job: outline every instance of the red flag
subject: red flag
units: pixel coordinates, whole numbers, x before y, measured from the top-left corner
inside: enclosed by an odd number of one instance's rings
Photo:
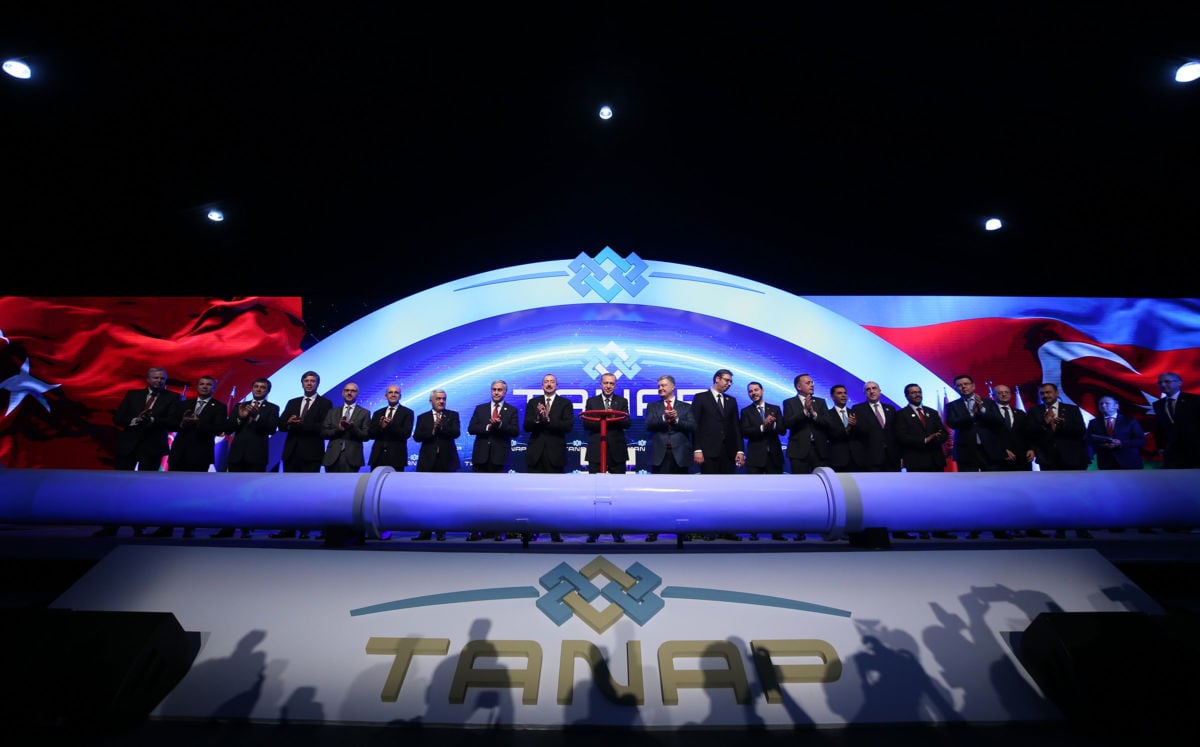
[[[269,375],[302,352],[299,345],[304,332],[300,297],[250,297],[227,299],[192,297],[142,298],[51,298],[5,297],[0,298],[0,462],[9,467],[98,468],[111,467],[116,431],[111,418],[125,391],[143,385],[149,367],[167,368],[169,390],[178,391],[203,374],[219,379],[219,392],[227,392],[233,385],[245,390],[254,378]]]

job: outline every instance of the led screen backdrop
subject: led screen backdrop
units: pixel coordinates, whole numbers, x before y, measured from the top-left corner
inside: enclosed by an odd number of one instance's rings
[[[487,400],[493,378],[509,383],[509,402],[522,410],[547,372],[557,375],[560,393],[575,402],[578,415],[607,370],[634,407],[633,445],[639,470],[647,465],[641,417],[661,374],[674,375],[684,400],[708,388],[718,367],[732,369],[739,406],[747,405],[746,383],[760,381],[771,404],[794,395],[794,375],[812,373],[820,397],[840,383],[860,402],[864,381],[878,381],[887,400],[902,407],[905,384],[918,383],[935,409],[956,396],[951,382],[958,373],[971,373],[983,394],[992,381],[1016,387],[1025,408],[1034,405],[1038,383],[1052,381],[1091,418],[1099,395],[1110,393],[1150,431],[1158,372],[1180,372],[1187,390],[1199,379],[1200,299],[911,297],[800,297],[756,281],[692,266],[649,261],[606,248],[592,256],[509,267],[434,287],[373,311],[303,351],[300,299],[0,299],[0,456],[9,467],[101,467],[109,465],[115,432],[110,417],[125,390],[141,384],[150,365],[165,365],[176,392],[205,373],[219,377],[218,398],[242,400],[255,376],[268,376],[274,385],[270,398],[281,404],[300,393],[299,377],[310,368],[322,375],[321,391],[337,403],[345,381],[360,385],[360,404],[376,410],[389,383],[402,386],[404,404],[421,413],[433,388],[446,389],[449,407],[463,414],[464,434],[458,444],[468,471],[472,440],[464,426],[474,406]],[[577,469],[584,430],[577,426],[567,465]],[[513,443],[512,469],[522,471],[524,435]]]

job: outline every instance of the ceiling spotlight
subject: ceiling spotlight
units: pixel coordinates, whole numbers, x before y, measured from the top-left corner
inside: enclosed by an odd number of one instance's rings
[[[608,120],[612,118],[613,112],[610,106],[606,105],[600,108],[599,113],[599,117],[603,120]]]
[[[218,209],[210,209],[207,213],[206,217],[213,222],[221,222],[225,220],[225,217],[222,211]]]
[[[24,62],[18,59],[10,59],[4,61],[2,65],[2,70],[13,78],[22,79],[27,79],[31,78],[32,72],[31,68]]]
[[[984,226],[986,231],[996,231],[1002,228],[1003,225],[1001,220],[997,218],[988,218],[985,222]]]
[[[1177,70],[1175,76],[1176,81],[1182,83],[1186,83],[1195,81],[1200,78],[1200,62],[1193,61],[1180,66]]]

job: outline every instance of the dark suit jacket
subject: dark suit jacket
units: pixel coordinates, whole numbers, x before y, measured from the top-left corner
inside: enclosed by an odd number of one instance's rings
[[[740,423],[740,411],[735,398],[726,394],[724,406],[719,408],[711,389],[695,395],[691,403],[691,412],[695,425],[693,436],[693,450],[702,452],[706,459],[724,456],[732,463],[737,453],[745,450]]]
[[[765,415],[775,415],[775,421],[768,426],[764,424],[764,418],[754,403],[742,408],[740,419],[740,427],[747,444],[746,450],[746,465],[756,471],[766,471],[770,473],[782,473],[783,465],[783,449],[780,436],[786,429],[785,418],[779,406],[764,403]],[[823,431],[820,438],[824,441]]]
[[[946,461],[943,446],[948,436],[948,432],[942,422],[939,414],[932,408],[921,406],[921,412],[924,416],[924,425],[912,406],[906,406],[896,411],[895,436],[900,448],[900,454],[903,466],[908,472],[937,472],[944,471]],[[925,437],[941,433],[941,436],[931,439],[926,444]]]
[[[468,434],[475,436],[472,457],[473,464],[501,467],[507,464],[510,456],[512,439],[517,438],[520,432],[516,408],[505,402],[501,402],[500,423],[493,428],[490,423],[493,404],[490,400],[476,407],[468,424]]]
[[[1013,421],[1011,427],[1004,419],[1002,410],[1001,418],[1003,425],[999,430],[1000,462],[996,465],[997,469],[1005,471],[1032,471],[1032,463],[1026,459],[1026,452],[1032,448],[1028,440],[1028,417],[1026,413],[1011,407]],[[1006,455],[1010,450],[1015,458],[1009,462]]]
[[[459,414],[455,411],[447,409],[442,411],[442,420],[435,433],[433,413],[428,411],[418,416],[413,436],[416,441],[421,444],[416,468],[418,472],[457,472],[460,466],[456,440],[461,434],[461,426]]]
[[[900,467],[900,456],[899,447],[895,437],[895,423],[897,415],[895,407],[881,401],[880,405],[884,412],[885,424],[881,427],[871,406],[866,402],[858,403],[850,408],[857,416],[857,425],[850,430],[852,438],[850,444],[854,462],[861,471],[898,471]]]
[[[211,398],[195,420],[183,420],[184,414],[195,412],[196,398],[178,402],[171,416],[171,429],[177,432],[172,442],[168,462],[169,471],[206,471],[215,461],[215,439],[223,433],[227,415],[226,404]]]
[[[538,419],[538,407],[546,402],[544,396],[533,397],[526,406],[523,425],[524,431],[530,434],[526,452],[526,467],[536,465],[544,459],[549,471],[562,472],[566,462],[566,437],[574,427],[575,421],[573,404],[563,396],[555,394],[547,420],[543,421]]]
[[[954,432],[954,457],[961,471],[977,471],[993,469],[1003,460],[1002,439],[1000,431],[1004,424],[998,405],[992,400],[984,398],[973,417],[964,398],[960,398],[947,405],[945,422]],[[977,435],[980,448],[976,448]]]
[[[157,470],[162,457],[168,453],[168,434],[172,428],[171,415],[181,396],[164,388],[158,392],[150,411],[151,420],[145,420],[133,426],[132,421],[146,409],[145,405],[150,392],[148,386],[133,390],[127,391],[113,416],[113,421],[119,430],[115,452],[118,464],[125,463],[131,468],[135,462],[144,471]]]
[[[611,398],[611,409],[625,412],[625,417],[608,420],[606,434],[608,461],[607,467],[619,468],[622,472],[628,461],[627,442],[625,431],[631,424],[628,401],[624,397],[614,394]],[[588,465],[595,465],[603,470],[605,466],[600,464],[602,440],[600,421],[583,418],[583,428],[588,433],[587,448]],[[605,409],[602,395],[598,395],[588,399],[585,404],[585,411],[600,410]]]
[[[322,427],[322,436],[329,441],[321,464],[327,468],[335,465],[339,456],[344,453],[347,466],[354,472],[364,466],[363,443],[369,439],[370,414],[367,408],[356,405],[350,416],[348,428],[340,429],[340,423],[345,406],[344,402],[333,407],[327,414]]]
[[[277,431],[279,419],[279,406],[265,399],[256,417],[243,421],[239,418],[238,405],[233,405],[225,423],[224,432],[233,436],[227,460],[227,471],[261,471],[266,469],[270,456],[269,443],[271,435]]]
[[[843,425],[840,416],[835,407],[830,407],[820,419],[820,424],[828,439],[829,454],[828,458],[829,466],[837,472],[849,472],[858,470],[852,447],[854,440],[854,433],[856,426],[847,427]],[[847,409],[848,414],[852,411],[852,407]]]
[[[319,466],[325,452],[325,440],[321,432],[325,418],[333,404],[328,398],[315,394],[312,402],[301,423],[290,427],[286,422],[293,416],[300,416],[304,397],[300,396],[289,400],[280,414],[279,430],[286,433],[282,456],[285,471],[299,471],[299,466],[307,463],[312,471],[319,471]]]
[[[1200,396],[1184,392],[1179,392],[1173,421],[1167,414],[1165,397],[1153,402],[1153,410],[1155,418],[1153,430],[1156,448],[1163,451],[1163,467],[1168,468],[1200,468]]]
[[[388,466],[398,471],[404,471],[408,462],[408,439],[413,435],[414,415],[412,410],[402,405],[397,405],[392,421],[386,429],[380,424],[388,409],[387,405],[378,409],[371,416],[368,433],[373,442],[368,467]]]
[[[1063,422],[1053,429],[1044,422],[1046,407],[1040,403],[1028,412],[1027,428],[1040,468],[1044,470],[1082,470],[1088,467],[1091,457],[1085,442],[1086,429],[1079,407],[1058,401],[1058,413]]]
[[[815,414],[815,418],[809,418],[804,414],[803,399],[798,395],[783,401],[783,416],[785,428],[789,431],[787,450],[787,456],[792,459],[803,459],[809,456],[809,452],[815,450],[819,461],[824,462],[828,460],[828,434],[820,425],[822,418],[828,410],[825,400],[817,396],[812,397],[812,408]]]
[[[676,398],[672,403],[677,415],[677,421],[672,424],[665,421],[665,405],[662,399],[648,402],[645,415],[645,427],[651,435],[651,466],[658,466],[663,463],[666,453],[670,452],[679,466],[686,468],[693,463],[692,446],[692,434],[695,428],[691,405]]]
[[[1087,424],[1086,441],[1096,456],[1098,469],[1140,469],[1144,467],[1140,451],[1147,441],[1145,433],[1138,421],[1129,416],[1119,414],[1115,417],[1112,437],[1120,441],[1120,447],[1109,448],[1106,421],[1103,415],[1097,417]]]

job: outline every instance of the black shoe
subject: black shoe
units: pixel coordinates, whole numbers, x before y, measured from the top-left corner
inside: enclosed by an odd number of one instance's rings
[[[242,529],[240,536],[243,539],[252,538],[252,530],[248,529]]]
[[[232,538],[235,534],[235,530],[231,528],[224,528],[209,536],[213,538]]]
[[[415,536],[411,539],[415,541],[424,541],[432,539],[432,533],[429,531],[421,531]]]
[[[473,542],[480,541],[484,539],[482,533],[478,532],[471,532],[466,539],[467,542]]]
[[[625,539],[622,534],[618,533],[612,534],[614,543],[625,543]]]
[[[978,531],[971,531],[966,535],[966,539],[978,539],[982,534]]]
[[[181,537],[186,539],[190,539],[195,537],[195,533],[193,528],[185,528],[181,536]]]
[[[587,543],[595,543],[600,535],[596,534],[589,534],[586,540]]]
[[[1061,529],[1055,531],[1053,535],[1055,539],[1066,539],[1066,531]]]
[[[1146,527],[1137,529],[1138,533],[1143,534],[1157,534],[1157,532],[1154,528]]]
[[[298,534],[298,539],[310,539],[310,531],[300,531]]]
[[[268,537],[272,539],[295,539],[297,536],[297,530],[282,530],[269,534]]]
[[[133,527],[132,536],[138,538],[144,537],[145,535],[142,527]]]
[[[1038,529],[1034,529],[1030,530],[1026,530],[1023,535],[1027,538],[1048,538],[1050,535]]]
[[[645,538],[645,542],[651,543],[657,541],[658,537],[658,533],[647,533]]]
[[[797,542],[806,541],[806,534],[803,532],[799,532],[794,536],[793,541]],[[774,536],[771,538],[774,539]]]
[[[949,532],[943,531],[936,531],[931,533],[931,537],[938,539],[957,539],[957,536]]]
[[[914,534],[907,532],[892,532],[892,538],[895,539],[912,540],[918,538]]]
[[[105,525],[100,529],[94,532],[92,536],[97,538],[104,537],[112,537],[117,535],[117,527]]]
[[[758,541],[759,537],[757,533],[750,533],[749,536],[749,540],[752,541]]]
[[[550,536],[552,542],[556,543],[560,543],[564,542],[562,536],[558,533],[551,533]]]
[[[788,541],[785,535],[781,533],[772,533],[770,538],[774,541]]]
[[[442,531],[435,532],[435,537],[436,541],[446,541],[446,532]]]
[[[992,532],[994,539],[1005,540],[1010,540],[1014,539],[1014,535],[1006,530],[993,530]]]
[[[159,528],[148,536],[158,538],[169,538],[173,537],[174,527],[159,527]]]
[[[1091,533],[1088,529],[1076,529],[1076,536],[1081,539],[1093,539],[1093,535]]]
[[[919,538],[927,540],[931,538],[929,531],[922,531],[918,533]]]
[[[723,534],[718,536],[728,541],[742,541],[742,537],[737,534]]]

